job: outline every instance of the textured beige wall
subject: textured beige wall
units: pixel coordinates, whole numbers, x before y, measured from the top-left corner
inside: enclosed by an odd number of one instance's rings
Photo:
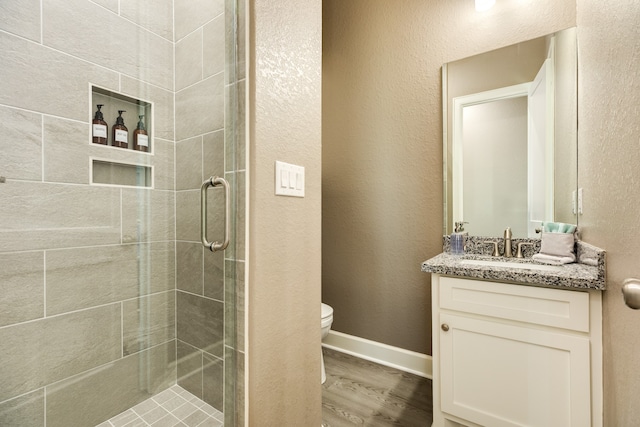
[[[249,175],[250,179],[249,200],[249,260],[248,368],[249,426],[319,426],[321,422],[320,352],[321,201],[321,4],[319,0],[280,1],[252,0],[250,4],[250,35],[249,104],[250,118]],[[277,160],[304,166],[306,175],[305,198],[274,196],[274,165]]]
[[[607,250],[607,290],[604,294],[603,327],[604,342],[605,426],[631,426],[640,424],[640,408],[638,404],[640,360],[637,350],[640,346],[640,313],[625,307],[620,293],[621,283],[627,277],[640,277],[640,229],[638,225],[640,217],[640,199],[637,185],[640,180],[640,77],[640,3],[634,0],[599,1],[591,0],[578,0],[579,76],[579,184],[584,190],[584,214],[580,218],[584,240]]]
[[[376,0],[325,0],[323,6],[323,276],[323,300],[335,308],[333,329],[350,334],[423,353],[430,353],[430,276],[420,272],[420,262],[441,252],[442,224],[442,160],[441,65],[448,62],[551,33],[576,25],[576,8],[574,0],[501,1],[488,13],[476,13],[472,1]]]

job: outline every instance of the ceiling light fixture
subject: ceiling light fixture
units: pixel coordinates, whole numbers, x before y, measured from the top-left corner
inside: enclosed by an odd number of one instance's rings
[[[480,12],[489,10],[495,3],[495,0],[475,0],[475,5],[476,11]]]

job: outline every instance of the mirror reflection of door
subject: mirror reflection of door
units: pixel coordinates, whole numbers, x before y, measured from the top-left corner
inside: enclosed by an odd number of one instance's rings
[[[553,65],[552,60],[546,59],[533,82],[462,97],[454,99],[455,117],[454,138],[454,191],[459,197],[454,198],[453,214],[456,221],[464,221],[468,223],[467,229],[474,235],[487,236],[499,236],[506,227],[511,227],[514,236],[534,238],[543,221],[553,221],[554,197],[554,126]]]
[[[464,221],[468,223],[465,229],[473,236],[501,236],[506,227],[511,227],[514,237],[527,237],[528,224],[528,102],[529,82],[494,90],[453,98],[454,110],[452,144],[452,173],[453,193],[452,208],[454,221]]]
[[[473,230],[474,234],[486,236],[500,236],[506,227],[510,227],[515,235],[527,235],[527,96],[512,97],[469,106],[463,109],[463,201],[463,217],[469,224],[468,228]]]

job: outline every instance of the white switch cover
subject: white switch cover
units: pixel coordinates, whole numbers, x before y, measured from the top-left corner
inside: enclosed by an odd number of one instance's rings
[[[278,195],[296,197],[304,197],[304,191],[305,187],[304,183],[305,179],[305,167],[286,163],[280,161],[276,161],[275,166],[275,194]]]
[[[578,190],[578,214],[583,214],[583,190],[584,189],[580,188]]]

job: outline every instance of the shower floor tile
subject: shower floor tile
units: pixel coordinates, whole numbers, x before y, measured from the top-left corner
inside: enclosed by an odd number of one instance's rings
[[[149,426],[158,427],[222,427],[224,418],[222,413],[190,393],[178,385],[174,385],[168,389],[101,424],[96,427],[145,427]]]

